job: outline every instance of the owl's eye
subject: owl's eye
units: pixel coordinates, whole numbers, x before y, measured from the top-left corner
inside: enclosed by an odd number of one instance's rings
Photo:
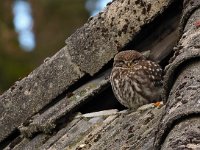
[[[117,67],[122,67],[124,65],[124,61],[118,60],[116,62],[115,60],[114,66]]]
[[[138,62],[139,60],[140,59],[136,59],[132,60],[132,64],[133,62],[134,64]]]
[[[139,62],[139,61],[143,59],[142,57],[139,57],[134,59],[133,58],[132,63],[134,63],[134,64]]]

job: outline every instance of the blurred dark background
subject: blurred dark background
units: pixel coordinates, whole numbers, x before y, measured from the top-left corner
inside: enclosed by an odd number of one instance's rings
[[[69,36],[78,28],[82,26],[87,20],[89,16],[94,15],[100,11],[110,0],[6,0],[0,2],[0,94],[6,90],[16,81],[21,79],[27,75],[42,63],[46,57],[50,57],[54,54],[61,48],[65,45],[64,40]]]

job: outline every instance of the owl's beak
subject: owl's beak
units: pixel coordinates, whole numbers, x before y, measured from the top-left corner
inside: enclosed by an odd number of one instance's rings
[[[131,67],[131,63],[129,61],[127,64],[128,67]]]

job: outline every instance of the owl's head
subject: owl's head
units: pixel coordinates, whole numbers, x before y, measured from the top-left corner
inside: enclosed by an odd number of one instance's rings
[[[114,58],[114,62],[113,66],[116,67],[130,67],[135,64],[142,60],[146,60],[146,57],[140,53],[136,51],[132,50],[126,50],[128,51],[123,51],[118,53]]]

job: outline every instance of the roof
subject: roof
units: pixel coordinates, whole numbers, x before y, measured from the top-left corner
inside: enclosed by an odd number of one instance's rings
[[[107,6],[105,10],[96,16],[89,19],[87,23],[73,34],[66,41],[66,45],[52,57],[47,60],[39,67],[0,96],[0,144],[2,148],[9,149],[88,149],[156,149],[160,148],[164,149],[187,148],[198,148],[199,133],[198,126],[200,119],[197,117],[200,113],[198,94],[199,70],[199,62],[192,61],[199,56],[198,47],[193,47],[194,43],[198,45],[199,41],[194,42],[199,32],[197,28],[191,23],[197,18],[199,2],[194,0],[188,3],[185,1],[184,6],[184,10],[180,26],[182,30],[179,30],[179,22],[181,17],[182,5],[182,1],[173,0],[169,1],[160,0],[156,1],[152,0],[143,2],[136,0],[115,0]],[[151,49],[150,58],[159,62],[163,67],[168,64],[165,77],[165,92],[163,96],[168,103],[158,108],[151,104],[145,105],[134,112],[130,110],[125,110],[115,99],[110,86],[108,77],[111,69],[112,59],[117,52],[125,49],[137,49],[141,51]],[[171,60],[170,64],[167,63],[173,48],[179,39],[176,54]],[[178,75],[176,71],[177,68],[182,70]],[[182,34],[191,35],[187,38],[183,37]],[[181,31],[180,37],[177,31]],[[193,100],[188,102],[191,96]]]

